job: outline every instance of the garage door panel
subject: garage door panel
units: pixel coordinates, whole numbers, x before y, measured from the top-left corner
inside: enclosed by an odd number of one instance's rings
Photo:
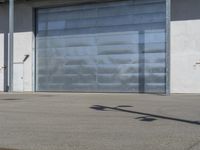
[[[148,73],[153,73],[151,74],[157,73],[161,73],[165,74],[166,69],[165,66],[164,66],[157,64],[147,64],[149,65],[145,64],[145,72]]]
[[[145,74],[145,83],[164,83],[165,81],[165,74],[163,73],[157,73],[151,74],[147,73],[149,74]]]
[[[129,75],[125,74],[105,74],[101,75],[98,75],[98,81],[101,83],[107,83],[122,84],[137,83],[138,83],[139,79],[139,78],[138,74],[127,74]]]
[[[121,55],[99,55],[98,58],[97,64],[102,65],[102,64],[107,65],[108,63],[108,65],[112,64],[116,65],[125,64],[134,64],[139,63],[139,55],[137,54],[125,54]]]
[[[148,63],[152,63],[153,66],[153,63],[165,63],[166,59],[165,61],[165,53],[145,53],[143,59],[144,60],[140,60],[141,62]]]
[[[139,91],[139,85],[126,84],[126,85],[119,84],[115,84],[111,83],[112,84],[98,84],[98,91],[101,92],[106,92],[104,91],[113,92],[119,91],[122,92],[131,92],[138,93]]]
[[[144,30],[148,30],[161,29],[165,28],[166,23],[160,22],[152,22],[154,23],[139,24],[133,25],[122,25],[114,26],[98,27],[81,28],[73,29],[67,30],[69,29],[59,30],[49,30],[48,32],[44,31],[40,31],[38,34],[38,37],[44,37],[46,36],[51,37],[59,36],[64,35],[62,36],[69,35],[74,35],[87,34],[102,33],[119,32],[133,31]]]
[[[67,56],[64,61],[65,61],[65,65],[95,65],[97,61],[96,57],[92,56],[69,56],[71,57]]]
[[[133,4],[126,5],[109,7],[101,8],[98,10],[98,16],[103,17],[110,16],[114,16],[118,15],[121,16],[131,14],[135,14],[133,15],[137,14],[152,13],[158,12],[160,13],[165,12],[165,5],[162,3],[155,4],[151,5],[153,4],[140,5],[136,5],[132,3]]]
[[[131,54],[138,53],[139,49],[139,48],[138,44],[126,44],[116,45],[118,44],[114,45],[114,44],[112,45],[98,46],[98,55],[110,55],[108,54],[112,55],[117,54],[115,55],[126,54]]]
[[[152,13],[150,14],[143,14],[131,15],[115,16],[113,19],[113,16],[109,16],[101,18],[89,19],[78,19],[63,21],[59,20],[57,21],[47,21],[46,25],[48,30],[50,31],[53,30],[68,30],[77,29],[82,30],[86,28],[92,29],[96,29],[97,30],[102,27],[116,26],[119,27],[123,25],[130,25],[132,26],[145,23],[157,23],[165,21],[165,13]]]
[[[118,74],[120,73],[127,74],[125,73],[130,74],[139,73],[139,65],[137,64],[135,65],[129,64],[125,65],[98,65],[98,68],[97,73],[99,74],[103,74],[101,75],[106,74]]]
[[[99,33],[103,33],[116,32],[120,32],[133,31],[146,30],[161,29],[165,27],[165,23],[159,22],[152,22],[154,23],[139,24],[133,25],[135,26],[131,25],[124,25],[112,26],[100,27],[96,28],[96,32]],[[75,32],[74,34],[76,34]]]
[[[37,91],[65,91],[88,92],[150,92],[161,93],[165,92],[166,86],[166,36],[166,29],[165,0],[128,0],[126,1],[101,3],[64,7],[41,9],[37,11],[38,18],[37,23],[36,48],[36,83]]]
[[[145,47],[143,51],[145,53],[165,53],[166,49],[165,50],[166,44],[161,42],[162,43],[147,43],[146,42]]]
[[[93,36],[87,35],[89,36],[65,36],[61,37],[57,36],[59,37],[47,38],[39,38],[38,40],[37,47],[38,49],[42,49],[45,50],[47,48],[59,48],[74,47],[78,47],[95,46],[96,42],[95,37]]]
[[[102,33],[96,34],[96,39],[97,45],[101,46],[110,45],[115,45],[113,46],[122,44],[124,45],[127,44],[138,44],[139,40],[138,37],[138,33],[137,31],[133,32],[135,31],[129,32],[118,32],[120,31],[112,33]]]
[[[150,4],[158,3],[162,2],[163,3],[166,1],[164,0],[137,0],[132,2],[136,5],[147,4],[152,3]]]
[[[149,84],[145,86],[144,91],[147,93],[165,93],[165,89],[164,84]]]
[[[55,10],[51,12],[49,11],[43,11],[45,12],[39,11],[41,15],[38,18],[40,22],[44,21],[47,19],[46,16],[48,14],[52,15],[51,16],[48,20],[56,21],[57,20],[66,20],[66,21],[74,19],[90,19],[99,17],[116,16],[121,16],[131,14],[151,13],[155,13],[161,12],[165,13],[165,4],[162,2],[154,4],[155,3],[152,4],[150,0],[149,3],[145,5],[136,5],[136,4],[132,2],[127,3],[122,2],[115,5],[114,6],[112,3],[110,7],[107,3],[107,6],[103,5],[100,8],[100,5],[98,11],[94,11],[94,9],[96,9],[94,5],[87,8],[86,6],[84,9],[80,9],[80,7],[76,7],[69,9],[68,10],[69,7],[61,10],[61,9],[53,9]],[[59,18],[57,17],[59,14]]]

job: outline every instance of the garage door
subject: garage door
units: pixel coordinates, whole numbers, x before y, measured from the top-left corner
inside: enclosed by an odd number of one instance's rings
[[[89,4],[55,8],[42,9],[38,9],[37,14],[36,49],[36,91],[63,91],[86,92],[150,92],[161,93],[165,92],[166,87],[165,46],[166,41],[165,37],[166,15],[165,0],[130,0],[123,1]]]

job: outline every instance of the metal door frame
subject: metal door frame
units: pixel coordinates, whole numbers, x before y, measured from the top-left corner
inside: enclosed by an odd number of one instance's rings
[[[170,78],[171,80],[171,69],[170,71],[171,67],[171,42],[170,44],[171,37],[170,39],[171,33],[171,0],[166,0],[166,95],[169,96],[170,96],[171,92],[171,86],[170,82],[171,84]]]

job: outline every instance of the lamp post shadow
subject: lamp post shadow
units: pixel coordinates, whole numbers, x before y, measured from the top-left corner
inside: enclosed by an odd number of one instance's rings
[[[99,111],[116,111],[129,113],[133,114],[142,115],[142,117],[135,118],[135,119],[139,119],[140,121],[151,122],[156,120],[161,119],[167,120],[180,122],[190,124],[196,125],[200,125],[200,121],[187,120],[185,119],[171,117],[159,115],[148,113],[136,111],[129,110],[123,109],[124,108],[119,106],[115,107],[112,107],[100,105],[94,105],[90,107],[91,109]],[[133,106],[128,106],[131,107]]]

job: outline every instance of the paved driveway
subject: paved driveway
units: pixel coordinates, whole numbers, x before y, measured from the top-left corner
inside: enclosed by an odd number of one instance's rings
[[[0,150],[200,150],[200,95],[174,95],[169,97],[154,95],[120,94],[56,94],[43,93],[39,94],[12,94],[10,95],[0,94]]]

